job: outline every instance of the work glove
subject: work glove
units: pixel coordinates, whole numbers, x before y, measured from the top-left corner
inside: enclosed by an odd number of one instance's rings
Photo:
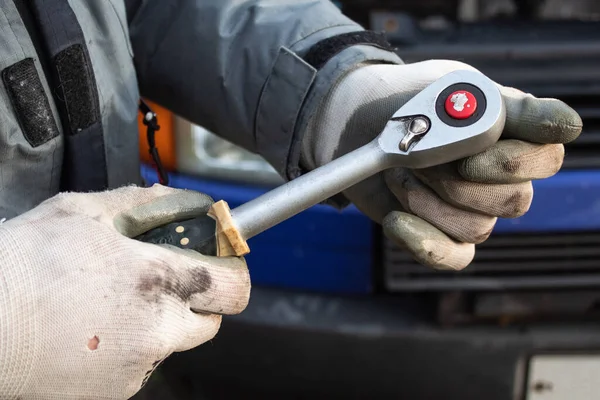
[[[46,201],[36,208],[0,226],[0,399],[127,399],[138,391],[158,364],[172,353],[188,350],[213,338],[220,327],[221,315],[238,314],[247,306],[250,289],[249,275],[244,259],[207,257],[193,251],[139,242],[131,238],[160,225],[205,214],[213,201],[208,196],[192,191],[178,190],[156,185],[150,188],[128,187],[106,192],[79,194],[74,193],[60,194]]]
[[[429,168],[416,170],[397,168],[383,172],[352,187],[343,193],[346,198],[373,220],[382,224],[385,234],[422,264],[438,269],[460,270],[468,265],[474,257],[475,245],[484,242],[491,233],[498,218],[516,218],[526,213],[531,205],[533,193],[532,180],[547,178],[553,175],[561,168],[564,155],[564,144],[573,140],[581,133],[582,122],[577,113],[561,101],[554,99],[539,99],[515,89],[498,85],[506,104],[506,124],[500,141],[484,152],[456,162]],[[456,70],[476,70],[464,63],[442,60],[433,60],[405,65],[385,65],[379,64],[361,65],[349,72],[335,84],[311,120],[302,143],[301,163],[310,170],[325,164],[369,142],[377,136],[394,113],[410,99],[430,84],[444,75]]]

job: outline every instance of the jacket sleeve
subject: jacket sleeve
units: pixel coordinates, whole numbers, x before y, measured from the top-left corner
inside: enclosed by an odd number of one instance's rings
[[[324,95],[338,77],[357,63],[365,61],[401,63],[397,55],[376,45],[360,44],[347,47],[317,70],[301,58],[316,44],[327,38],[351,32],[363,31],[362,27],[346,17],[328,0],[127,0],[130,34],[141,94],[193,122],[244,148],[262,155],[283,176],[290,179],[298,175],[300,144],[305,126]]]

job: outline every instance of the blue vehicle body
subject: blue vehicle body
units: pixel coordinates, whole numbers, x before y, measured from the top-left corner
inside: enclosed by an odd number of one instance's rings
[[[328,206],[318,205],[250,240],[251,253],[247,257],[254,286],[263,286],[323,293],[348,294],[370,294],[373,287],[373,224],[353,206],[341,211]],[[592,171],[562,171],[551,178],[534,182],[534,200],[529,212],[523,217],[515,219],[499,219],[494,232],[503,233],[568,232],[600,229],[600,172]],[[172,187],[192,189],[206,193],[214,198],[226,200],[232,208],[256,197],[268,190],[267,188],[208,180],[173,173],[170,177]],[[157,182],[156,175],[150,167],[144,166],[142,171],[146,182]]]

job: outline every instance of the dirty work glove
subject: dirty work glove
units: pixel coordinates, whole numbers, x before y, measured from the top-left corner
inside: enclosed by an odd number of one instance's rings
[[[127,187],[112,191],[92,194],[59,194],[29,212],[0,225],[0,399],[125,399],[134,395],[159,363],[172,353],[190,349],[212,339],[220,328],[221,314],[237,314],[247,306],[250,288],[249,274],[243,259],[206,257],[192,251],[147,244],[129,239],[149,229],[181,218],[186,219],[206,213],[212,201],[203,194],[155,185],[151,188]]]
[[[413,256],[419,263],[436,268],[458,270],[467,266],[473,259],[475,246],[488,238],[498,217],[513,218],[521,216],[529,209],[533,195],[532,180],[550,177],[561,168],[564,155],[563,143],[574,140],[581,133],[582,121],[575,111],[562,102],[554,99],[539,99],[512,88],[500,87],[507,109],[506,125],[501,140],[483,153],[450,164],[419,170],[396,168],[370,178],[344,192],[345,197],[376,222],[383,224],[385,234]],[[303,166],[309,169],[318,167],[369,142],[381,132],[389,118],[411,98],[435,80],[454,70],[475,69],[458,61],[432,60],[408,65],[363,65],[351,71],[336,83],[311,121],[303,141],[302,158]]]

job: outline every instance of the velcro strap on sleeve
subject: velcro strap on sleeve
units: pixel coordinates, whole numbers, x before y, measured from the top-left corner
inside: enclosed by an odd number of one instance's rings
[[[356,45],[371,45],[389,51],[395,51],[386,39],[385,34],[372,31],[359,31],[357,32],[351,32],[338,35],[327,38],[315,44],[306,54],[303,58],[307,63],[316,69],[320,69],[332,58],[347,48]]]

